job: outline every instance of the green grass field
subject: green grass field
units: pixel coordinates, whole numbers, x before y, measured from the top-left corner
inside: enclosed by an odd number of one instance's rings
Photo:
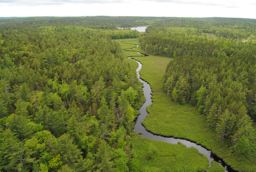
[[[139,45],[139,43],[138,39],[119,39],[121,40],[117,40],[117,41],[120,45],[124,54],[126,55],[124,56],[131,57],[137,57],[144,56],[139,53],[141,51],[138,45]]]
[[[143,138],[139,136],[135,136],[132,141],[133,143],[133,151],[134,157],[132,162],[135,168],[133,171],[154,172],[180,172],[187,171],[187,172],[206,171],[208,168],[208,160],[196,151],[198,150],[185,148],[183,145],[171,145],[166,143],[153,141]],[[217,169],[214,165],[214,169]],[[223,169],[219,171],[223,172]]]

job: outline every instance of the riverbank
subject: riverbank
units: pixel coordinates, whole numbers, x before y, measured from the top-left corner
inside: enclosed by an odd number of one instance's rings
[[[163,92],[162,87],[162,80],[166,67],[171,59],[163,57],[147,56],[149,57],[138,57],[137,59],[141,61],[143,65],[143,68],[141,72],[142,77],[150,83],[153,94],[153,104],[148,108],[149,114],[145,120],[144,124],[149,130],[162,135],[179,137],[188,139],[193,140],[205,146],[210,149],[215,153],[226,161],[230,165],[235,169],[242,171],[256,171],[256,166],[250,162],[240,159],[234,156],[224,143],[219,143],[217,137],[214,132],[210,130],[205,121],[204,117],[199,114],[192,106],[188,105],[180,105],[176,103],[171,101],[169,97]]]
[[[189,171],[193,172],[200,171],[219,171],[223,172],[225,170],[217,162],[213,162],[211,167],[209,169],[209,164],[207,159],[201,154],[199,154],[197,150],[192,148],[188,148],[180,144],[175,144],[175,145],[157,141],[152,140],[136,134],[132,139],[133,151],[133,159],[132,161],[134,169],[131,171],[148,171],[152,172],[163,171],[169,172],[170,170],[175,172],[182,171]],[[137,68],[137,64],[132,60],[131,59],[130,63],[134,72]]]
[[[170,171],[171,168],[173,172],[174,171],[213,171],[217,172],[218,171],[222,172],[225,170],[217,163],[213,161],[211,168],[209,168],[209,163],[207,158],[203,155],[199,153],[196,149],[192,148],[188,148],[180,144],[176,145],[151,140],[142,136],[135,134],[132,141],[133,145],[133,162],[139,168],[132,171]],[[136,52],[140,52],[138,44],[138,39],[127,39],[125,40],[118,40],[118,42],[121,46],[123,52],[125,56],[130,57],[134,57],[138,60],[138,57],[144,57]],[[163,74],[167,64],[169,63],[170,58],[162,58],[157,66],[162,66],[162,71],[160,71],[160,74]],[[134,72],[138,66],[138,65],[134,60],[128,59]],[[150,154],[154,154],[153,159],[149,158]],[[154,71],[157,73],[159,71]],[[164,154],[160,152],[165,152]]]

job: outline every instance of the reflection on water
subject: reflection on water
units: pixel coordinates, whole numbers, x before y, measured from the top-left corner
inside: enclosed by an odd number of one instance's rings
[[[140,32],[146,32],[146,28],[147,30],[148,26],[137,26],[135,27],[117,27],[117,29],[121,30],[125,30],[127,29],[130,30],[128,29],[133,30]]]
[[[146,30],[148,26],[138,26],[136,27],[132,27],[129,29],[134,30],[135,30],[139,32],[146,32]]]

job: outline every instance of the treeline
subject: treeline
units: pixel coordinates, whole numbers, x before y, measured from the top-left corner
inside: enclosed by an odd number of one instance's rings
[[[255,56],[256,50],[255,40],[249,40],[246,36],[235,38],[231,32],[229,36],[224,37],[217,34],[209,35],[194,26],[182,27],[179,26],[175,27],[151,27],[145,35],[141,39],[142,49],[147,53],[175,57],[170,63],[167,68],[164,80],[164,89],[171,99],[182,104],[189,103],[196,107],[200,113],[206,116],[207,123],[217,134],[220,140],[227,143],[232,151],[241,157],[249,159],[253,162],[256,157],[256,135],[255,124],[252,120],[256,121],[256,60]],[[218,26],[219,33],[227,31],[227,26]],[[249,37],[255,37],[254,32]]]
[[[171,99],[182,104],[189,103],[196,107],[201,114],[205,115],[208,125],[218,134],[219,138],[230,146],[234,152],[253,161],[256,157],[256,132],[252,119],[256,120],[256,110],[255,106],[256,100],[256,60],[254,56],[240,58],[238,57],[207,58],[203,57],[180,57],[174,60],[170,63],[166,72],[164,84],[164,89]]]
[[[134,73],[121,53],[118,45],[110,39],[108,35],[100,30],[87,29],[83,27],[57,27],[53,26],[33,27],[28,27],[23,28],[2,30],[0,34],[0,171],[128,171],[131,167],[131,149],[130,138],[133,127],[133,122],[140,99],[140,87]]]
[[[66,25],[75,26],[84,26],[94,28],[107,28],[128,27],[141,26],[145,25],[149,25],[157,21],[162,21],[167,19],[163,17],[117,17],[99,16],[91,17],[87,16],[89,17],[40,17],[12,18],[0,18],[0,28],[12,28],[16,27],[17,28],[23,26],[36,26],[34,27],[43,26],[68,26]]]
[[[207,29],[188,27],[178,27],[151,27],[148,29],[148,33],[143,36],[140,40],[141,46],[144,51],[148,54],[159,55],[171,57],[182,56],[198,56],[202,57],[217,56],[231,56],[237,53],[237,49],[244,48],[252,44],[256,44],[256,32],[248,34],[245,29],[245,31],[229,29],[225,27],[216,29]],[[237,32],[241,33],[240,36],[233,36],[238,34]]]
[[[160,27],[165,27],[163,28],[172,27],[193,28],[198,30],[203,33],[213,33],[218,36],[234,38],[248,37],[249,34],[255,33],[256,21],[255,19],[250,19],[228,18],[166,18],[165,22],[159,21],[160,22],[155,22],[152,24],[153,28]]]

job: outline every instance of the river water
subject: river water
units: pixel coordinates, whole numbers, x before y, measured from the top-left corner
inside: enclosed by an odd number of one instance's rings
[[[222,159],[212,152],[206,148],[201,145],[187,139],[178,138],[174,137],[164,136],[154,133],[146,129],[144,125],[143,124],[144,118],[148,115],[147,108],[149,106],[152,104],[152,93],[150,85],[140,77],[140,72],[142,68],[142,64],[138,61],[134,59],[137,62],[138,66],[136,70],[137,77],[139,81],[143,84],[143,92],[145,97],[145,101],[143,105],[141,107],[139,111],[139,115],[136,120],[135,128],[134,129],[135,133],[139,134],[149,139],[153,140],[160,141],[172,144],[177,144],[179,143],[189,148],[195,148],[199,153],[203,155],[208,159],[209,165],[210,167],[213,160],[220,164],[225,168],[224,172],[237,172],[233,168],[226,163]]]

